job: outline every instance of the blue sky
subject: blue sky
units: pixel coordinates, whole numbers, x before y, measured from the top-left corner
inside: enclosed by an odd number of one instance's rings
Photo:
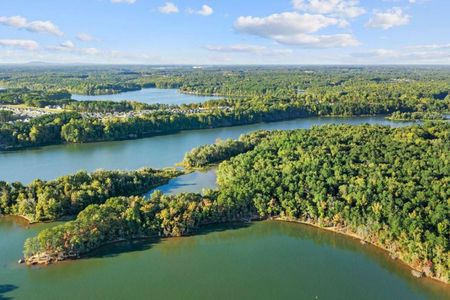
[[[66,0],[0,0],[0,63],[17,63],[35,61],[62,63],[112,63],[161,64],[386,64],[450,64],[450,1],[445,0],[225,0]]]

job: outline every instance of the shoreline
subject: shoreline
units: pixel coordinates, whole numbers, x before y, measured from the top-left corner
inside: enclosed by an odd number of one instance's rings
[[[353,118],[357,119],[362,118],[378,117],[386,120],[386,114],[363,114],[361,115],[312,115],[289,118],[284,118],[279,120],[263,121],[258,121],[246,123],[232,124],[227,124],[216,126],[212,126],[200,128],[190,128],[175,130],[153,132],[134,137],[128,137],[109,139],[104,139],[75,143],[71,142],[49,143],[38,145],[5,148],[0,145],[0,154],[5,153],[21,152],[49,147],[72,145],[82,145],[113,142],[138,140],[162,136],[168,136],[184,132],[208,130],[215,129],[232,128],[242,126],[248,126],[258,124],[267,124],[281,122],[285,122],[297,120],[314,118],[318,119],[339,118],[337,119]],[[409,125],[414,125],[416,122],[389,120],[387,120],[396,123],[412,123]],[[380,126],[391,126],[389,125],[376,124]]]
[[[382,245],[366,240],[355,232],[335,227],[324,227],[318,224],[298,219],[293,219],[282,217],[266,217],[252,216],[252,217],[233,222],[217,223],[206,224],[200,227],[199,230],[203,229],[206,226],[217,224],[217,225],[221,224],[225,225],[235,223],[248,223],[262,221],[272,221],[279,222],[294,223],[307,226],[311,226],[315,228],[324,230],[342,235],[342,236],[358,240],[363,244],[373,246],[384,251],[394,260],[398,260],[410,269],[411,276],[417,277],[417,279],[424,278],[429,278],[444,284],[449,285],[450,283],[444,279],[434,276],[430,276],[423,271],[415,267],[411,264],[402,259],[401,255],[391,251]],[[40,253],[24,259],[24,261],[27,266],[40,265],[47,265],[64,261],[89,258],[89,254],[105,246],[128,241],[147,240],[158,238],[177,238],[172,236],[164,237],[155,235],[151,236],[141,236],[128,239],[122,238],[107,242],[93,249],[86,253],[80,255],[50,256],[45,253]],[[191,233],[181,236],[183,237],[187,237],[196,235],[196,231]],[[420,273],[419,277],[413,274],[414,271]]]
[[[363,244],[367,244],[375,247],[384,251],[388,253],[390,257],[394,260],[398,260],[411,269],[412,276],[417,277],[412,272],[418,272],[422,275],[416,278],[420,279],[420,277],[429,278],[444,284],[450,285],[450,282],[443,279],[435,276],[431,276],[427,275],[423,270],[418,269],[411,264],[402,259],[401,255],[397,253],[393,252],[380,244],[376,244],[368,240],[366,240],[355,232],[346,230],[341,230],[337,227],[324,227],[318,224],[297,219],[293,219],[280,217],[273,217],[267,219],[281,222],[294,223],[309,226],[335,233],[351,238],[359,240]]]

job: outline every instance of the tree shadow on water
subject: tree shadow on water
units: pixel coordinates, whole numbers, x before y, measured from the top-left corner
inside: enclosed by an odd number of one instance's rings
[[[14,299],[12,297],[8,297],[4,295],[18,288],[17,286],[10,284],[0,284],[0,300]]]
[[[242,229],[250,227],[254,223],[250,222],[231,222],[229,223],[224,223],[207,225],[203,227],[202,227],[192,234],[191,236],[199,236],[211,234],[211,233],[231,231]]]
[[[122,254],[127,253],[146,251],[152,248],[152,246],[160,242],[164,239],[172,239],[172,237],[163,238],[157,237],[146,238],[123,241],[108,244],[96,249],[82,257],[83,259],[102,258],[110,258],[118,256]],[[186,238],[197,236],[205,236],[212,233],[231,231],[249,227],[253,223],[245,222],[234,222],[232,223],[216,224],[206,225],[187,235],[181,237]]]
[[[97,258],[109,258],[117,256],[121,254],[126,253],[145,251],[151,248],[153,244],[158,243],[161,239],[155,236],[154,238],[129,240],[117,242],[104,245],[94,250],[85,256],[84,255],[83,259]]]

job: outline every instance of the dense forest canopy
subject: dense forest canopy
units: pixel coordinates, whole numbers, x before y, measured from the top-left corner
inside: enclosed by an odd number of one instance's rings
[[[367,106],[339,103],[334,105],[315,103],[308,104],[289,101],[271,101],[261,102],[257,98],[245,100],[219,100],[211,101],[205,104],[206,110],[192,112],[163,110],[152,110],[140,115],[124,117],[95,118],[74,112],[59,113],[36,118],[29,122],[0,123],[0,150],[17,149],[29,147],[63,143],[79,143],[147,137],[157,134],[176,132],[182,130],[213,128],[292,119],[302,117],[321,116],[383,114],[387,114],[394,111],[415,111],[413,108],[394,101],[390,104],[371,104]],[[223,105],[231,108],[222,109]]]
[[[345,66],[327,67],[209,67],[200,70],[187,67],[114,66],[96,67],[0,68],[0,85],[8,88],[0,91],[0,104],[21,104],[38,107],[57,106],[63,108],[65,113],[73,113],[72,117],[62,120],[59,116],[40,118],[33,123],[0,121],[0,150],[15,149],[59,143],[79,143],[97,141],[137,138],[183,130],[229,126],[290,119],[309,116],[343,116],[389,114],[396,112],[400,114],[415,114],[413,118],[423,118],[450,112],[450,67],[381,67]],[[151,105],[136,102],[88,101],[70,100],[70,93],[105,94],[140,89],[146,87],[179,88],[182,92],[209,95],[217,94],[226,96],[222,99],[208,101],[202,104],[168,105],[163,104]],[[103,113],[144,112],[136,115],[131,113],[125,117],[112,117]],[[102,113],[96,117],[86,114],[92,112]]]
[[[138,198],[114,198],[101,205],[91,205],[74,221],[42,232],[36,237],[28,240],[25,245],[25,254],[29,261],[43,256],[55,260],[81,255],[109,241],[148,236],[177,236],[189,233],[200,225],[261,217],[274,217],[286,220],[297,220],[347,233],[353,233],[365,240],[386,249],[415,268],[444,281],[448,281],[450,273],[450,188],[450,124],[442,122],[399,128],[364,125],[359,126],[335,125],[316,127],[308,130],[278,131],[270,133],[270,138],[253,139],[261,135],[253,133],[239,139],[250,140],[254,146],[243,151],[241,144],[230,141],[209,147],[204,146],[192,152],[192,164],[196,166],[197,158],[201,166],[233,157],[220,164],[218,171],[218,191],[206,191],[203,196],[199,194],[185,194],[166,196],[157,193],[148,201]],[[92,218],[98,215],[102,218]]]
[[[393,120],[407,121],[416,120],[444,120],[448,119],[448,117],[438,112],[402,112],[396,111],[389,116],[388,119]]]
[[[25,256],[29,257],[45,251],[44,260],[49,259],[57,260],[81,255],[109,242],[147,237],[179,236],[188,234],[202,225],[222,220],[218,206],[214,201],[217,193],[210,191],[207,195],[193,194],[181,194],[170,196],[164,196],[157,190],[148,202],[141,197],[127,197],[112,198],[100,205],[90,205],[77,216],[76,220],[40,232],[37,237],[29,239],[25,242]]]
[[[179,88],[187,92],[241,96],[258,96],[270,94],[279,97],[291,97],[311,88],[319,88],[341,87],[345,88],[362,86],[369,87],[403,87],[414,90],[417,84],[426,83],[422,88],[430,91],[435,89],[440,83],[448,85],[441,90],[437,90],[431,96],[442,98],[448,95],[448,89],[450,68],[445,66],[266,66],[216,66],[208,66],[194,69],[189,66],[86,66],[11,67],[2,66],[0,70],[0,86],[6,87],[29,88],[36,90],[52,90],[65,89],[72,93],[87,94],[108,94],[147,87],[174,88]]]
[[[145,193],[153,188],[168,182],[168,180],[182,173],[173,169],[157,170],[146,168],[135,171],[111,171],[101,170],[90,173],[81,171],[73,175],[63,176],[51,181],[44,181],[37,179],[26,186],[18,182],[9,183],[0,181],[0,215],[20,215],[33,222],[55,220],[64,216],[74,215],[81,211],[90,204],[103,203],[110,197],[136,195]]]
[[[267,131],[257,131],[249,134],[241,135],[238,140],[226,139],[228,140],[217,140],[216,143],[208,145],[203,145],[193,149],[185,154],[184,158],[181,164],[187,168],[202,168],[209,167],[213,164],[221,162],[237,155],[251,150],[264,139],[270,137],[273,132]]]
[[[450,257],[450,123],[435,123],[420,127],[394,128],[375,126],[326,126],[305,130],[280,132],[263,141],[252,151],[234,158],[220,165],[218,173],[218,182],[220,189],[219,202],[238,206],[239,211],[246,211],[266,216],[278,216],[282,218],[300,220],[328,227],[335,227],[354,232],[366,240],[384,247],[398,255],[406,262],[438,277],[448,280]]]

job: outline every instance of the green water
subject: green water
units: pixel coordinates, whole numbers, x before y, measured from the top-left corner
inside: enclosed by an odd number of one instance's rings
[[[0,293],[0,299],[8,297],[19,299],[237,299],[344,299],[444,299],[448,298],[450,291],[447,287],[427,279],[416,279],[411,276],[408,268],[390,258],[383,252],[352,239],[304,225],[269,221],[223,227],[210,228],[195,236],[109,246],[93,253],[90,258],[46,267],[30,268],[15,264],[15,251],[20,251],[22,239],[37,232],[37,227],[25,229],[9,220],[4,220],[0,222],[1,250],[0,262],[2,267],[0,277],[1,284],[8,285],[10,292]],[[5,244],[4,234],[9,240]]]
[[[195,236],[179,238],[120,244],[105,247],[92,254],[90,258],[44,267],[27,267],[17,264],[25,239],[56,223],[29,226],[18,218],[0,218],[0,299],[254,299],[450,299],[450,286],[427,279],[413,278],[408,267],[390,258],[385,252],[347,237],[303,225],[269,221],[210,228]],[[217,138],[236,137],[243,133],[258,129],[285,129],[304,128],[327,123],[380,123],[394,126],[398,123],[387,122],[380,118],[365,118],[343,119],[324,118],[320,119],[303,119],[285,122],[188,132],[140,140],[80,145],[55,146],[0,154],[0,179],[28,181],[34,178],[52,178],[81,169],[113,168],[132,169],[144,166],[161,167],[171,166],[182,159],[184,152],[195,146],[213,142]],[[215,171],[211,170],[207,172],[197,172],[176,178],[158,189],[166,193],[199,192],[202,188],[215,186]]]
[[[51,146],[26,150],[7,152],[0,152],[0,180],[29,182],[36,178],[51,179],[72,173],[82,169],[91,171],[99,168],[108,169],[137,169],[145,166],[157,168],[172,166],[183,159],[184,153],[202,144],[214,143],[217,138],[236,138],[242,134],[261,129],[273,130],[307,128],[318,125],[337,123],[353,124],[354,125],[366,123],[396,126],[401,126],[408,123],[387,121],[382,117],[362,117],[360,118],[307,118],[288,121],[222,128],[202,130],[187,131],[169,135],[160,136],[137,140],[120,141],[99,143],[63,145]]]

